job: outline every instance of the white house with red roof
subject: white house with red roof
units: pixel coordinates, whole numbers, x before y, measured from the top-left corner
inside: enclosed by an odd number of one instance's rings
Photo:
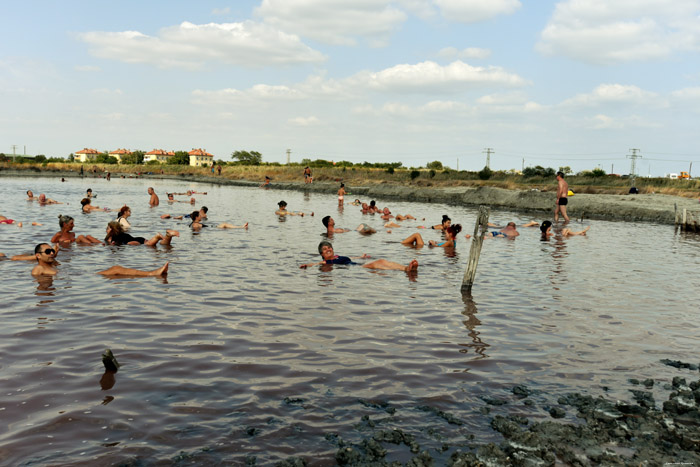
[[[172,151],[167,151],[167,152],[162,149],[155,149],[145,154],[144,158],[144,162],[157,161],[163,164],[167,164],[172,156],[176,154]]]
[[[82,163],[89,162],[93,162],[100,153],[100,152],[95,149],[83,148],[85,149],[75,152],[75,160]]]
[[[129,155],[132,153],[130,150],[122,149],[119,149],[109,152],[109,156],[115,157],[117,159],[118,163],[122,163],[122,157]]]
[[[190,161],[190,166],[202,167],[207,167],[212,165],[214,158],[213,154],[211,154],[200,148],[198,149],[194,149],[188,153]]]

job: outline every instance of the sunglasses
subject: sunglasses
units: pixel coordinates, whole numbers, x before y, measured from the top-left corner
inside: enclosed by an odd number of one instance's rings
[[[55,250],[51,248],[48,248],[44,250],[43,249],[43,253],[47,255],[49,255],[55,253]]]

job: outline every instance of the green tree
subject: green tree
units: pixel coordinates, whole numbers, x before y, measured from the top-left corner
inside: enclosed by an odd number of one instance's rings
[[[255,151],[239,151],[241,150],[231,153],[232,159],[236,159],[243,165],[260,165],[262,161],[262,153]]]
[[[565,174],[563,175],[569,175],[574,173],[570,166],[562,166],[561,168],[560,166],[558,171],[559,171]]]
[[[443,170],[443,164],[439,161],[432,161],[434,162],[429,162],[426,166],[427,169],[438,170]]]
[[[493,171],[487,166],[485,166],[482,170],[478,172],[478,175],[481,180],[486,180],[490,179],[493,173]]]
[[[187,151],[175,151],[175,155],[170,158],[168,163],[175,165],[190,165],[190,160],[189,155]]]
[[[118,162],[117,158],[109,155],[109,154],[105,152],[98,155],[95,159],[95,163],[106,164],[117,164]]]
[[[37,155],[34,157],[34,161],[38,163],[45,162],[47,159],[45,155]]]
[[[75,161],[75,157],[73,153],[70,153],[68,157],[68,161],[70,162],[74,162]]]

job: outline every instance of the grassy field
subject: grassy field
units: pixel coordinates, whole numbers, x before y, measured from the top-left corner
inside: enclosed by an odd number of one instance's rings
[[[428,187],[489,186],[515,190],[528,189],[538,189],[542,191],[551,191],[556,189],[556,182],[555,178],[531,177],[496,172],[487,180],[481,180],[477,172],[447,170],[443,171],[421,170],[416,173],[408,169],[396,169],[391,173],[385,169],[329,167],[312,169],[315,182],[342,182],[350,186],[367,186],[379,184],[407,185]],[[302,167],[296,166],[249,166],[234,165],[223,167],[221,177],[234,180],[262,181],[266,175],[271,177],[273,181],[296,181],[303,182]],[[85,164],[83,169],[87,172],[96,167],[99,174],[109,170],[114,177],[124,174],[149,173],[172,175],[192,175],[218,177],[210,168],[202,168],[180,165],[101,165]],[[627,194],[632,183],[629,179],[608,175],[597,177],[572,176],[566,177],[570,187],[576,193],[603,194]],[[700,180],[674,180],[662,178],[645,178],[637,177],[635,184],[640,193],[657,193],[694,198],[700,197]],[[33,172],[77,173],[80,169],[80,163],[64,163],[24,164],[4,162],[0,164],[0,171],[12,170],[26,171],[28,176]]]

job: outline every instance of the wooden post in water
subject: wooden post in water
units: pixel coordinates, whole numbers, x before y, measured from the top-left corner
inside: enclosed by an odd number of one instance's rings
[[[471,290],[475,277],[483,241],[488,225],[490,210],[487,206],[480,206],[478,215],[471,244],[470,253],[461,288],[462,293],[471,294]]]
[[[682,217],[682,221],[681,230],[687,230],[687,210],[685,207],[683,210]]]

